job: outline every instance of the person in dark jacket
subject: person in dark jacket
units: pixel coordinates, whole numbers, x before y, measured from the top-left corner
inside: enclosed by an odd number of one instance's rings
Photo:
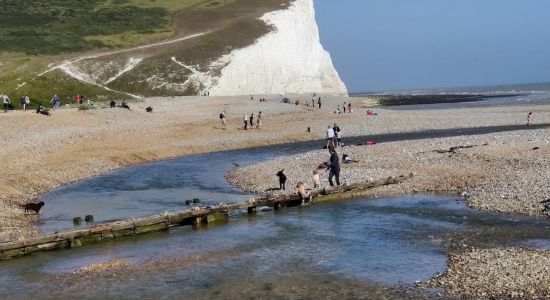
[[[338,154],[336,152],[333,146],[329,146],[329,153],[331,154],[330,159],[330,167],[329,178],[329,182],[331,186],[334,186],[332,179],[334,176],[336,179],[336,183],[339,187],[340,183],[339,177],[340,175],[340,167]]]

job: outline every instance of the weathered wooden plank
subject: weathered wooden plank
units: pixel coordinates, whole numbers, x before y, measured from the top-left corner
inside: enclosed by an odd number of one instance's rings
[[[191,209],[179,212],[167,213],[152,216],[113,222],[88,228],[78,229],[46,234],[23,240],[0,243],[0,260],[24,256],[37,252],[71,247],[72,248],[79,247],[107,240],[116,238],[166,230],[171,227],[189,224],[213,223],[227,220],[229,211],[238,210],[245,210],[250,214],[255,212],[257,206],[272,206],[276,210],[301,204],[300,196],[296,195],[283,195],[253,199],[244,202],[228,205],[222,205],[214,207],[201,208],[195,207]],[[319,201],[325,201],[357,196],[368,189],[385,185],[400,183],[412,177],[412,174],[408,176],[390,177],[386,179],[359,184],[355,184],[320,190],[311,191],[312,197]]]

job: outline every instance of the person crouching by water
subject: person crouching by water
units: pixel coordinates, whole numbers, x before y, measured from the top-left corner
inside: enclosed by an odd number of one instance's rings
[[[334,186],[332,179],[334,176],[336,179],[336,183],[339,187],[340,183],[340,179],[339,181],[340,173],[340,169],[339,158],[334,146],[330,146],[329,149],[329,153],[331,154],[330,159],[330,165],[329,180],[330,186]]]
[[[310,202],[311,198],[311,192],[307,190],[304,183],[300,181],[299,181],[296,186],[298,194],[299,195],[302,202],[301,203],[302,206]]]

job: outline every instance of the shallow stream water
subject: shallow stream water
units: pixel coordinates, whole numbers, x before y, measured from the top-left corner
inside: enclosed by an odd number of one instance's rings
[[[165,232],[107,242],[78,249],[55,251],[0,263],[0,298],[60,298],[168,298],[185,296],[189,298],[240,298],[244,295],[254,298],[347,298],[394,299],[421,297],[416,290],[407,295],[390,287],[398,285],[411,286],[416,280],[425,280],[446,269],[446,249],[452,245],[519,245],[545,248],[550,242],[550,224],[548,220],[476,212],[468,209],[458,197],[437,195],[413,195],[386,199],[360,199],[316,204],[310,207],[287,209],[280,212],[259,211],[257,215],[232,214],[227,224],[202,228],[182,227]],[[97,222],[187,209],[183,200],[200,197],[202,204],[230,203],[248,199],[249,195],[227,184],[223,175],[235,166],[312,149],[317,143],[302,143],[194,156],[129,168],[70,185],[43,196],[41,200],[46,202],[39,226],[47,232],[73,228],[72,217],[93,214]],[[111,260],[130,261],[129,269],[113,273],[95,275],[70,273],[83,267]]]

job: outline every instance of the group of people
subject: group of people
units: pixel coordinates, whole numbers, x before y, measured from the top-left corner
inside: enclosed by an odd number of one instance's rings
[[[342,132],[339,126],[338,126],[335,122],[333,126],[330,125],[327,127],[325,137],[327,142],[326,146],[327,148],[331,146],[336,147],[341,147],[343,146],[342,139]]]
[[[324,163],[320,165],[317,169],[313,171],[313,184],[314,189],[320,188],[320,175],[327,170],[330,172],[328,178],[330,186],[340,185],[340,163],[338,155],[335,148],[331,144],[328,148],[330,155],[329,162]],[[299,195],[303,205],[311,200],[311,191],[308,190],[303,182],[299,181],[296,187],[298,195]]]
[[[29,95],[25,95],[20,98],[19,103],[23,111],[27,111],[31,103]],[[10,99],[6,93],[3,93],[2,96],[3,107],[5,111],[14,109]],[[60,98],[56,93],[49,102],[53,104],[52,105],[54,110],[58,109],[61,103],[61,99]],[[80,94],[76,94],[78,95],[75,95],[75,101],[78,107],[79,105],[83,103],[84,99],[84,96]]]
[[[311,98],[312,107],[313,107],[317,106],[315,105],[316,99],[316,94],[313,94]],[[321,104],[322,104],[320,95],[317,99],[317,104],[319,109],[321,108]]]
[[[243,116],[244,127],[242,128],[245,129],[243,130],[254,129],[254,115],[252,112],[249,116],[246,112]],[[256,119],[256,124],[255,128],[257,129],[261,129],[262,121],[262,112],[260,111],[257,116]]]
[[[129,106],[128,105],[124,99],[120,105],[117,105],[116,101],[112,100],[110,102],[110,107],[112,108],[121,107],[119,108],[124,108],[130,110],[131,110]],[[151,111],[152,113],[152,108]]]
[[[348,103],[344,102],[342,106],[344,115],[347,111],[347,113],[353,113],[352,106],[351,102]],[[336,109],[335,113],[340,114],[342,113],[342,110],[340,109],[340,105],[338,105],[337,110]]]
[[[255,129],[261,129],[262,123],[262,110],[261,112],[260,110],[255,119],[253,112],[250,115],[246,112],[243,116],[243,122],[244,124],[243,129],[245,130],[257,128]],[[225,110],[220,113],[219,117],[221,124],[221,128],[225,130],[227,127],[226,112]],[[256,124],[255,128],[254,124]]]

